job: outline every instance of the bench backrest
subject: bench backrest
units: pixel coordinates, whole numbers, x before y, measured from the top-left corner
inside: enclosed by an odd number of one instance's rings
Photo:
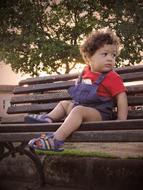
[[[61,100],[69,100],[71,99],[67,91],[68,88],[73,85],[79,74],[75,73],[75,74],[54,75],[50,76],[42,77],[29,78],[20,82],[18,86],[14,90],[14,95],[11,100],[11,105],[8,109],[8,114],[16,114],[37,113],[48,112],[52,110],[57,104]],[[143,65],[139,65],[137,66],[133,66],[115,69],[117,73],[121,76],[128,90],[127,95],[128,93],[129,112],[128,119],[143,119],[143,109],[142,111],[143,104]],[[15,122],[19,123],[23,122],[23,117],[16,116],[15,118],[3,119],[2,122],[7,123]],[[137,82],[133,86],[132,82]],[[114,119],[116,116],[116,111],[115,113]],[[116,103],[115,106],[116,108]]]

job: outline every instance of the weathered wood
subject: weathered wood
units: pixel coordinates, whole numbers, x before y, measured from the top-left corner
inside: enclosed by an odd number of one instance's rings
[[[27,96],[28,95],[20,96],[16,96],[12,97],[11,102],[12,104],[27,103],[38,103],[51,102],[63,100],[67,100],[71,99],[71,98],[67,91],[59,91],[57,92],[50,93],[40,94],[35,94]]]
[[[135,119],[137,120],[131,119],[133,120],[127,120],[123,121],[117,120],[104,121],[92,122],[86,122],[82,123],[80,129],[79,127],[78,131],[87,131],[110,130],[132,130],[143,129],[143,119]],[[54,131],[63,123],[59,122],[57,123],[53,123],[49,124],[45,123],[29,124],[4,124],[0,124],[0,133],[5,132],[9,132],[13,133],[18,132],[41,132]]]
[[[143,142],[143,130],[139,130],[133,131],[132,130],[128,131],[121,131],[123,130],[118,131],[114,130],[116,131],[99,131],[85,132],[87,133],[81,132],[77,132],[72,135],[71,138],[67,139],[68,141],[73,142]]]
[[[142,94],[143,92],[143,84],[141,84],[137,85],[127,86],[127,91],[128,89],[127,94],[131,94],[129,95],[134,94]]]
[[[143,79],[143,72],[133,72],[135,73],[131,73],[121,74],[121,76],[125,83],[126,82],[139,81]]]
[[[18,123],[24,123],[24,116],[25,114],[19,116],[19,114],[15,115],[10,116],[12,117],[5,117],[1,119],[1,123],[4,124],[13,123],[17,124]],[[141,110],[132,110],[128,112],[128,119],[143,119],[143,111]],[[114,111],[113,119],[116,119],[117,117],[116,115],[118,114],[115,112]]]
[[[55,83],[45,84],[33,85],[26,87],[16,87],[14,91],[14,94],[32,93],[37,92],[42,92],[50,90],[60,90],[67,89],[73,85],[74,85],[74,81],[66,81],[64,82]],[[142,84],[137,84],[139,85],[127,86],[128,92],[128,94],[141,93],[143,93],[143,91]]]
[[[137,105],[135,106],[142,105],[143,105],[143,96],[128,96],[128,105],[130,106],[134,106]]]
[[[138,72],[142,72],[143,70],[143,65],[137,65],[135,66],[126,66],[128,67],[115,68],[115,70],[118,74],[131,73]]]
[[[24,116],[28,114],[15,114],[17,115],[6,116],[8,117],[3,117],[1,120],[1,124],[5,124],[12,123],[10,124],[14,123],[16,124],[19,123],[24,123]]]
[[[59,90],[59,92],[43,94],[39,94],[35,95],[37,94],[26,96],[22,96],[12,97],[11,102],[13,104],[30,103],[45,103],[49,102],[47,103],[54,102],[64,100],[70,100],[71,98],[67,91],[61,92]],[[143,96],[128,96],[128,101],[129,105],[143,105]]]
[[[68,74],[60,75],[56,75],[41,77],[30,78],[20,81],[19,85],[24,85],[29,84],[27,85],[36,84],[47,83],[59,81],[64,81],[74,79],[78,77],[79,73],[74,73],[76,74]],[[143,70],[143,65],[138,65],[136,66],[131,66],[119,68],[116,68],[115,71],[119,74],[129,73],[138,72],[142,72]]]
[[[63,81],[65,85],[66,84],[65,82],[72,79],[76,79],[78,76],[78,74],[70,74],[72,75],[67,76],[69,75],[65,75],[65,79],[64,76],[60,75],[48,77],[39,77],[39,80],[34,83],[34,79],[31,79],[31,82],[29,79],[30,85],[27,87],[26,88],[29,89],[28,87],[31,86],[32,86],[31,89],[32,87],[34,91],[36,89],[31,85],[36,85],[40,86],[40,84],[42,85],[48,83],[48,84],[53,83],[61,83],[62,85]],[[143,70],[142,72],[140,71],[141,72],[128,73],[120,74],[120,75],[124,81],[125,82],[138,81],[142,80],[143,76]],[[14,93],[18,93],[20,91],[17,91],[22,88],[18,87],[17,88],[19,89],[14,91]]]
[[[21,81],[20,80],[19,85],[22,85],[20,86],[24,85],[29,84],[27,85],[38,84],[49,83],[53,82],[64,81],[75,79],[78,77],[79,73],[75,73],[73,74],[67,74],[57,75],[53,75],[42,77],[29,78]]]
[[[33,85],[26,87],[21,87],[19,86],[15,88],[14,93],[15,94],[26,93],[41,92],[49,90],[55,90],[66,89],[73,85],[74,85],[74,81],[66,81],[64,82],[49,83],[43,84],[39,84]]]
[[[143,109],[139,110],[135,110],[137,109],[130,111],[128,113],[128,118],[126,119],[143,119]],[[143,124],[142,123],[142,125],[143,125]]]
[[[118,130],[114,130],[110,131],[94,131],[80,132],[78,131],[73,133],[66,141],[69,142],[143,142],[143,130],[123,130],[117,131]],[[17,142],[28,141],[32,138],[38,137],[40,133],[36,133],[32,132],[30,133],[26,132],[24,133],[1,133],[0,135],[1,137],[0,142],[6,142],[4,141],[11,142]]]
[[[27,113],[31,113],[35,112],[33,113],[42,112],[48,112],[52,110],[58,103],[57,101],[57,103],[37,104],[27,105],[19,106],[15,106],[17,107],[13,106],[9,107],[7,111],[8,114],[12,114]]]
[[[48,112],[52,110],[58,103],[58,102],[51,103],[52,99],[50,99],[49,103],[45,103],[41,101],[41,103],[39,104],[35,103],[35,104],[28,105],[24,105],[14,106],[9,107],[7,113],[12,114],[23,113],[27,113],[42,112]],[[129,100],[128,105],[131,106],[143,105],[143,97],[141,96],[137,97],[129,96],[128,99]],[[59,101],[62,100],[62,96],[61,95]],[[70,97],[69,98],[65,98],[65,99],[69,99]],[[115,105],[116,107],[116,104]]]

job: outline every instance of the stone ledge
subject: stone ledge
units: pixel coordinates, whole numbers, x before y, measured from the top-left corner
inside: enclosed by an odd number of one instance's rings
[[[54,156],[40,156],[43,164],[43,170],[45,177],[45,184],[55,185],[59,187],[70,188],[76,188],[84,190],[96,190],[94,189],[101,190],[124,190],[131,189],[129,190],[143,189],[143,159],[117,159],[105,158],[87,157],[65,156],[56,155]],[[25,183],[33,185],[33,190],[36,185],[38,189],[39,176],[33,163],[28,157],[16,155],[15,159],[11,157],[3,159],[0,163],[0,176],[1,182],[6,179],[17,180],[18,183]],[[15,187],[14,185],[14,190],[19,190]]]
[[[96,190],[94,189],[101,190],[105,189],[108,190],[114,190],[123,189],[127,190],[128,189],[132,190],[141,189],[143,188],[143,170],[140,168],[143,168],[143,160],[117,159],[109,159],[82,157],[64,157],[54,156],[53,158],[47,157],[44,164],[45,165],[44,170],[45,175],[46,183],[51,182],[51,183],[55,183],[60,186],[64,184],[64,185],[74,187],[79,187],[85,189]]]

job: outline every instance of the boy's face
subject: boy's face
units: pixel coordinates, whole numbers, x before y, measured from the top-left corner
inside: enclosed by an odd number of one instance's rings
[[[89,58],[88,57],[88,62],[91,68],[91,71],[94,72],[107,72],[111,70],[112,70],[115,65],[115,61],[117,53],[116,48],[116,46],[115,45],[105,44],[104,46],[99,49]]]

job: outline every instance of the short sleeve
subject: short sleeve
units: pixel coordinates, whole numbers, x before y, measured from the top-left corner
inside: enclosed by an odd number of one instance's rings
[[[108,78],[107,83],[108,83],[107,85],[108,89],[110,92],[112,96],[113,97],[122,92],[123,92],[127,91],[126,87],[124,85],[122,78],[120,77],[121,76],[116,73],[117,72],[112,72],[111,72],[109,77],[108,75]]]

